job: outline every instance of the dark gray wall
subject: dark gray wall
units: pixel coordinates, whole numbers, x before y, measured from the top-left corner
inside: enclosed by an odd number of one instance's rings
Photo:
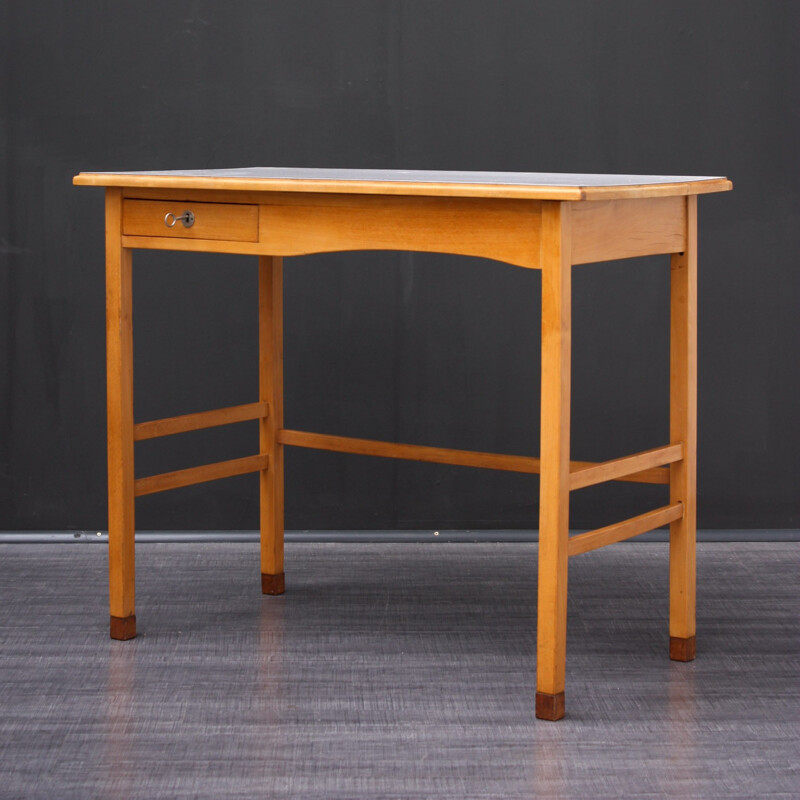
[[[440,2],[37,2],[9,0],[0,5],[0,138],[0,529],[84,529],[105,527],[103,258],[102,191],[70,186],[76,171],[263,165],[707,174],[731,176],[735,191],[700,199],[700,525],[707,528],[800,526],[798,303],[800,5],[795,2],[602,2],[513,0]],[[290,259],[286,265],[286,421],[291,428],[518,454],[538,452],[539,276],[535,272],[473,259],[411,253],[360,253]],[[256,270],[254,258],[135,254],[136,417],[146,419],[250,401],[256,397]],[[667,442],[668,258],[655,258],[576,268],[573,454],[582,459],[605,459]],[[287,526],[294,528],[532,528],[537,522],[535,477],[292,450],[287,456]],[[136,520],[141,529],[256,528],[256,478],[248,476],[139,500]],[[249,424],[138,445],[139,475],[253,453],[257,431]],[[602,524],[661,503],[664,487],[617,486],[585,490],[572,498],[575,527]]]

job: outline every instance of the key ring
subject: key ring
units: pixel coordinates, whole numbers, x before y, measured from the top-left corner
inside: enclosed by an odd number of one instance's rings
[[[179,216],[174,215],[174,213],[169,212],[165,215],[164,222],[167,227],[171,228],[175,226],[176,222],[180,220],[185,228],[190,228],[194,223],[195,217],[192,211],[187,210]]]

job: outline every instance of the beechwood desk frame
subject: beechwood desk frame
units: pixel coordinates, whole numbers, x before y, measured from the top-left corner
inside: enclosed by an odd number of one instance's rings
[[[536,716],[554,721],[564,715],[568,558],[670,524],[669,654],[673,660],[690,661],[695,655],[696,380],[697,361],[697,194],[731,189],[725,178],[642,176],[582,176],[523,173],[431,173],[250,169],[168,173],[80,173],[75,184],[105,186],[110,610],[112,639],[129,639],[137,635],[134,602],[134,501],[139,496],[249,472],[259,471],[262,592],[283,594],[283,447],[289,445],[343,452],[540,474]],[[539,458],[381,442],[284,429],[283,420],[282,347],[282,256],[365,249],[434,251],[489,258],[542,271],[541,441]],[[259,256],[259,397],[255,403],[136,424],[133,406],[132,251],[137,248],[246,254]],[[573,265],[664,253],[671,254],[670,441],[647,451],[601,463],[570,461],[571,277]],[[134,475],[134,442],[257,418],[260,428],[258,453],[248,457],[147,477]],[[669,484],[669,505],[588,533],[569,536],[569,498],[572,491],[609,480]]]

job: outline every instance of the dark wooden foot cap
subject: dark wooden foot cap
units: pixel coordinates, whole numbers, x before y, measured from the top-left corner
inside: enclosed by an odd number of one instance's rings
[[[564,717],[565,713],[565,696],[564,692],[553,695],[536,691],[535,714],[537,718],[545,720],[554,721],[558,720]]]
[[[688,638],[670,637],[670,646],[669,651],[671,660],[686,662],[694,660],[696,652],[696,637],[693,636]]]
[[[269,595],[279,595],[285,593],[285,586],[284,573],[282,572],[277,574],[261,574],[262,586],[262,593]]]
[[[110,616],[110,635],[112,639],[121,640],[130,640],[136,636],[136,619],[135,615],[131,615],[124,618]]]

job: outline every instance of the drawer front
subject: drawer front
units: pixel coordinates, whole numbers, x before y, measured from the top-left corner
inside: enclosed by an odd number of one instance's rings
[[[122,231],[124,235],[153,237],[254,242],[258,241],[258,205],[223,203],[209,203],[189,201],[158,201],[127,199],[123,201]],[[184,215],[189,217],[190,225],[184,224]]]

